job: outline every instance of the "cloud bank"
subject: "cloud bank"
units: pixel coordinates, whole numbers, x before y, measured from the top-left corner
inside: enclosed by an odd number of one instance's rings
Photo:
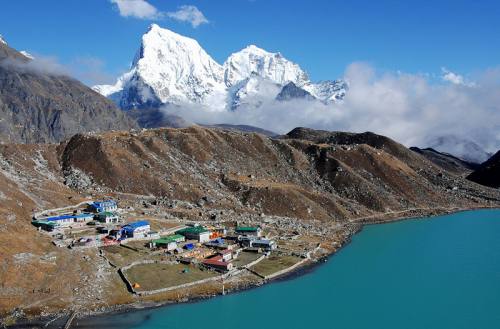
[[[317,101],[299,100],[280,102],[271,98],[255,100],[260,106],[243,105],[235,111],[214,112],[210,109],[199,106],[188,105],[177,108],[166,108],[167,113],[179,115],[190,121],[208,124],[224,123],[253,125],[280,133],[285,133],[298,126],[329,130],[338,130],[358,132],[370,131],[388,136],[408,146],[428,146],[433,139],[443,136],[458,136],[477,143],[490,152],[500,149],[500,69],[492,69],[478,75],[474,85],[459,83],[436,83],[421,75],[398,73],[378,73],[372,66],[362,63],[353,63],[346,69],[344,78],[350,85],[343,103],[326,105]],[[250,98],[247,103],[254,103]]]
[[[0,61],[0,65],[7,68],[14,69],[20,72],[32,73],[37,74],[43,74],[54,75],[58,76],[63,75],[67,76],[71,75],[71,71],[66,66],[61,64],[56,57],[48,56],[37,55],[33,56],[31,60],[28,56],[26,61],[24,60],[9,58]]]
[[[154,20],[161,19],[166,17],[177,21],[191,24],[195,28],[203,24],[209,23],[208,19],[205,16],[196,6],[190,5],[184,5],[179,7],[177,11],[165,12],[160,11],[155,7],[145,0],[110,0],[112,4],[116,5],[119,13],[123,17],[130,17],[148,20]]]
[[[90,56],[79,56],[66,63],[61,63],[57,57],[53,56],[47,56],[39,54],[32,55],[25,51],[19,52],[26,57],[26,60],[8,58],[0,61],[0,66],[13,69],[19,72],[43,75],[62,76],[72,77],[80,81],[89,86],[99,84],[112,83],[115,79],[115,75],[105,71],[105,63],[98,58]]]

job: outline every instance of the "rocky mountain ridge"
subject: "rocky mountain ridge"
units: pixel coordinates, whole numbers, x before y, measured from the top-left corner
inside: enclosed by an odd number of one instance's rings
[[[0,45],[0,142],[7,143],[49,143],[58,142],[80,132],[100,131],[116,129],[129,129],[138,126],[117,107],[114,103],[72,78],[59,74],[49,72],[41,65],[9,46],[4,40]]]
[[[500,188],[500,150],[489,159],[480,165],[479,164],[478,168],[467,177],[470,180],[486,186],[489,186],[495,188]]]

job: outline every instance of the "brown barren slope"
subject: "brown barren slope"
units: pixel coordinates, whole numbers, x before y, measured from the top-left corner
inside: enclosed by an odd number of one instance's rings
[[[77,251],[56,248],[44,234],[37,232],[30,222],[32,211],[77,203],[88,196],[97,198],[107,195],[117,198],[121,205],[139,208],[149,199],[165,213],[176,217],[205,220],[212,218],[229,221],[252,217],[258,220],[267,216],[281,216],[293,222],[338,227],[355,220],[376,221],[389,214],[393,216],[420,215],[419,208],[439,212],[449,209],[499,206],[499,191],[478,185],[435,165],[424,157],[385,137],[370,133],[358,134],[319,132],[300,128],[279,139],[272,139],[258,134],[192,127],[191,128],[145,130],[140,133],[110,132],[99,134],[79,134],[58,145],[0,145],[0,249],[0,310],[8,313],[16,306],[29,312],[51,311],[62,308],[96,308],[104,305],[132,302],[119,279],[95,250]],[[83,175],[89,178],[86,184]]]

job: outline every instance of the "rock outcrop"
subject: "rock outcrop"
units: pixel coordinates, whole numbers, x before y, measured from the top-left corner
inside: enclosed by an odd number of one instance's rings
[[[489,187],[500,188],[500,151],[499,151],[485,162],[480,165],[476,170],[467,177],[470,180]]]

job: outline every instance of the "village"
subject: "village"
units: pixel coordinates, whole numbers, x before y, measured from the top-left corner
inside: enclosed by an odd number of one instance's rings
[[[284,274],[311,260],[311,255],[320,249],[320,244],[313,241],[306,243],[300,241],[298,233],[283,233],[264,223],[240,223],[236,222],[216,223],[203,223],[177,219],[161,220],[136,215],[129,209],[119,207],[118,202],[112,199],[97,201],[84,201],[77,205],[44,211],[34,214],[32,224],[42,233],[50,236],[54,245],[76,251],[95,247],[104,258],[114,267],[129,292],[135,295],[150,295],[201,284],[236,277],[242,273],[251,274],[262,282]]]

